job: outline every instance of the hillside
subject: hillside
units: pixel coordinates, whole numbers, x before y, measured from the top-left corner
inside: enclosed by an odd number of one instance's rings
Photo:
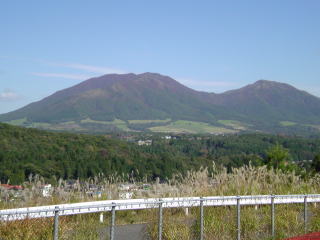
[[[129,175],[138,179],[145,177],[152,179],[159,177],[163,179],[171,177],[173,173],[184,173],[189,169],[198,169],[202,165],[208,165],[207,159],[192,158],[172,148],[161,147],[156,149],[151,149],[139,146],[135,143],[131,143],[103,136],[95,136],[79,134],[63,133],[54,133],[41,130],[11,126],[9,125],[0,123],[0,181],[3,183],[9,181],[14,184],[23,182],[31,174],[37,174],[44,177],[47,181],[55,181],[60,178],[67,179],[85,179],[96,176],[101,172],[107,177],[115,177],[119,174],[127,179]]]
[[[292,121],[302,123],[308,122],[317,124],[319,123],[320,99],[306,92],[297,89],[287,84],[264,80],[260,80],[255,83],[242,88],[241,89],[229,91],[219,95],[217,99],[217,103],[244,115],[252,116],[255,121],[262,121],[266,119],[273,121]]]
[[[266,151],[277,143],[281,144],[290,151],[290,160],[299,161],[313,159],[320,151],[320,140],[294,137],[285,137],[259,134],[201,137],[196,137],[187,136],[169,140],[165,140],[157,136],[153,136],[151,146],[138,146],[137,141],[144,137],[138,135],[129,142],[116,139],[112,139],[108,136],[96,136],[84,134],[60,133],[54,133],[42,130],[12,126],[0,123],[0,182],[5,183],[9,178],[12,184],[21,183],[31,174],[39,174],[49,181],[61,178],[66,179],[84,179],[96,176],[101,173],[108,177],[118,175],[126,177],[131,176],[138,180],[146,177],[153,180],[158,177],[162,179],[170,178],[175,174],[184,174],[189,170],[198,170],[202,166],[211,168],[213,160],[217,166],[224,166],[229,169],[249,164],[257,166],[267,163]]]
[[[183,132],[190,133],[210,133],[214,134],[231,133],[242,131],[259,131],[283,133],[301,133],[317,131],[320,127],[320,99],[286,84],[263,80],[239,89],[217,94],[196,91],[185,86],[169,77],[153,73],[145,73],[141,74],[112,74],[90,79],[72,87],[57,92],[52,95],[12,112],[0,115],[0,121],[23,126],[57,130],[69,130],[87,132],[102,132],[118,130],[127,131]]]

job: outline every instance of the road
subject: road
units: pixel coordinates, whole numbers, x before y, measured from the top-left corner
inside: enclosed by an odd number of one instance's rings
[[[115,226],[115,239],[118,240],[149,240],[147,233],[147,224],[129,224],[131,225]],[[100,239],[103,240],[109,239],[109,234],[110,228],[105,228],[101,230],[100,235]]]

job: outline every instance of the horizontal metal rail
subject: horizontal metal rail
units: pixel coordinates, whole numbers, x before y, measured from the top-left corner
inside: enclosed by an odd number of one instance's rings
[[[133,199],[125,200],[112,200],[88,202],[43,206],[36,207],[22,208],[0,210],[0,221],[4,221],[21,220],[31,218],[37,218],[54,217],[56,213],[57,209],[59,209],[59,216],[101,212],[112,211],[114,206],[115,211],[159,208],[160,202],[163,208],[177,208],[198,207],[202,204],[205,206],[237,206],[237,200],[241,206],[246,205],[265,205],[276,204],[309,203],[320,202],[320,194],[310,194],[308,195],[264,195],[242,196],[223,196],[201,197],[164,198]]]

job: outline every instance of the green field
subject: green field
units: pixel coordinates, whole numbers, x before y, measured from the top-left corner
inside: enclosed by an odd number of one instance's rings
[[[281,121],[280,124],[282,126],[287,127],[291,126],[295,126],[297,123],[289,121]]]
[[[41,122],[27,122],[27,121],[28,120],[25,118],[13,120],[6,122],[7,123],[13,125],[21,126],[25,125],[26,127],[37,128],[41,128],[55,130],[60,130],[77,129],[81,130],[80,126],[74,121],[71,121],[54,124],[47,123]]]
[[[12,125],[20,126],[24,124],[26,121],[27,123],[27,118],[20,118],[22,119],[17,119],[5,122]]]
[[[246,125],[238,121],[232,120],[218,120],[218,124],[219,123],[228,127],[231,127],[236,130],[245,130],[247,129]]]
[[[84,123],[93,123],[98,124],[113,125],[120,129],[124,131],[130,131],[130,130],[127,126],[126,122],[122,120],[118,119],[114,119],[113,121],[101,121],[93,120],[89,118],[85,119],[84,119],[79,122]]]
[[[129,124],[143,124],[158,123],[166,123],[171,121],[171,120],[169,117],[168,119],[160,120],[161,119],[157,120],[128,120]]]
[[[79,124],[74,121],[66,121],[68,122],[54,123],[50,124],[50,123],[37,122],[33,122],[27,125],[27,127],[45,129],[62,131],[67,130],[79,131],[83,131],[87,129],[82,128]]]
[[[42,128],[47,129],[51,127],[52,125],[48,123],[36,122],[31,123],[28,127],[37,128]]]
[[[194,121],[179,120],[170,123],[171,119],[158,119],[154,120],[128,120],[129,124],[152,124],[150,123],[159,124],[168,124],[164,126],[155,126],[148,129],[154,132],[161,132],[184,133],[192,133],[190,134],[199,133],[222,134],[231,133],[235,133],[241,130],[245,130],[244,125],[239,122],[230,120],[219,120],[219,124],[220,123],[228,127],[232,127],[233,129],[226,128],[217,126],[213,126],[207,123]],[[55,130],[70,130],[83,131],[87,128],[84,124],[88,123],[95,124],[110,125],[114,126],[123,131],[134,131],[128,127],[127,122],[119,119],[115,119],[112,121],[102,121],[94,120],[87,118],[82,120],[78,123],[74,121],[63,122],[54,124],[37,122],[29,123],[27,127],[48,129]],[[24,125],[27,121],[27,118],[13,120],[7,123],[14,125]]]
[[[191,121],[179,120],[164,126],[159,126],[150,128],[148,129],[154,132],[162,132],[183,133],[202,133],[221,134],[230,133],[234,133],[237,131],[219,127],[213,126],[207,123],[201,122]]]
[[[45,124],[42,125],[42,127],[47,129],[54,130],[62,131],[66,130],[79,131],[85,131],[86,129],[81,127],[79,124],[74,121],[67,121],[69,122],[65,122],[54,124],[50,124],[49,126],[45,126]]]
[[[79,122],[84,123],[92,123],[101,124],[105,124],[109,125],[111,124],[115,124],[114,122],[118,120],[116,119],[113,121],[101,121],[93,120],[89,118],[87,118],[82,120]]]

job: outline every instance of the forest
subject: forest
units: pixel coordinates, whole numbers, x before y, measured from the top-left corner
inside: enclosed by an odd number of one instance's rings
[[[143,135],[136,134],[133,141],[126,141],[110,135],[95,135],[44,131],[31,128],[23,128],[0,123],[0,179],[1,183],[19,184],[27,180],[30,174],[43,176],[46,181],[53,183],[60,179],[85,179],[102,174],[106,177],[120,175],[128,180],[132,178],[139,180],[144,179],[153,180],[159,177],[162,182],[176,174],[184,175],[188,170],[197,170],[207,167],[210,173],[213,163],[219,167],[225,167],[230,171],[235,168],[250,164],[254,166],[267,165],[274,168],[280,168],[285,171],[294,171],[298,174],[306,176],[320,170],[320,139],[311,137],[307,138],[292,136],[286,136],[262,134],[227,135],[223,136],[201,135],[178,135],[167,140],[161,134]],[[150,146],[138,146],[137,139],[148,138],[153,141]]]

